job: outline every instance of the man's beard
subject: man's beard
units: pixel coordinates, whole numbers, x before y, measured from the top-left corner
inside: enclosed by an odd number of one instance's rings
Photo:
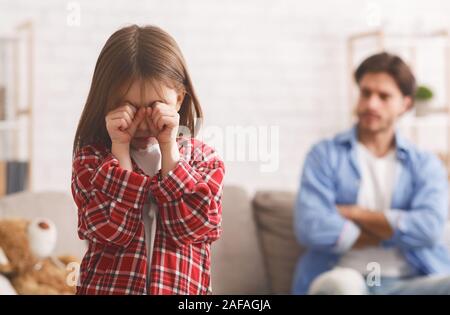
[[[362,116],[366,113],[363,113],[357,116],[359,116],[358,128],[362,131],[369,134],[376,134],[385,132],[389,130],[393,127],[394,123],[394,121],[395,120],[386,118],[384,120],[382,117],[378,116],[379,118],[378,123],[374,126],[368,126],[360,122],[362,118]]]

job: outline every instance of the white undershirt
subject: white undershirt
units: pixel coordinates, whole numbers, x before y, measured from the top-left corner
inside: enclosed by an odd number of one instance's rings
[[[357,143],[357,153],[361,174],[361,180],[357,204],[373,211],[390,211],[392,195],[394,187],[400,167],[399,163],[393,150],[381,158],[374,156],[363,144]],[[366,274],[372,270],[367,270],[369,262],[376,262],[380,264],[381,275],[388,277],[397,277],[404,276],[412,272],[411,268],[400,251],[396,248],[384,248],[379,246],[377,247],[369,247],[361,249],[352,249],[342,256],[338,264],[340,266],[354,269],[358,271],[362,274]]]
[[[145,230],[145,238],[147,250],[147,285],[150,280],[150,275],[152,258],[156,227],[157,210],[157,206],[153,199],[151,193],[146,203],[144,204],[143,215]],[[161,169],[161,153],[158,144],[154,144],[143,150],[139,150],[131,149],[131,156],[139,167],[143,170],[146,175],[151,176],[155,175]]]

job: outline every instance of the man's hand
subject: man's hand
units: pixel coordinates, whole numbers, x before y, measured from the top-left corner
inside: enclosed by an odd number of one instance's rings
[[[384,213],[381,211],[372,211],[366,208],[361,207],[356,205],[336,205],[339,212],[343,217],[352,221],[358,225],[361,229],[370,233],[374,235],[382,240],[386,240],[391,238],[394,232]]]
[[[360,207],[356,205],[337,205],[337,208],[339,212],[343,217],[348,219],[354,221],[354,218],[357,217],[360,212],[364,210]]]
[[[354,243],[352,248],[356,249],[360,249],[370,247],[375,247],[379,246],[382,240],[378,237],[362,229],[361,233],[355,243]]]

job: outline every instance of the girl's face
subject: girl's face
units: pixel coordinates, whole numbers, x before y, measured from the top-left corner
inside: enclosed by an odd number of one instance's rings
[[[137,109],[143,106],[145,107],[152,106],[153,103],[158,102],[164,103],[168,106],[172,107],[179,111],[181,104],[184,95],[179,93],[174,89],[170,88],[163,84],[159,84],[155,89],[155,85],[148,81],[144,82],[141,80],[135,80],[125,95],[121,104],[129,103]],[[149,145],[157,143],[155,136],[150,129],[145,119],[139,124],[130,144],[133,149],[146,149]]]

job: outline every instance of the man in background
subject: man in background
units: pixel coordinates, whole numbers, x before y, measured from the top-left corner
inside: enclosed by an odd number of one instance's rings
[[[443,244],[443,234],[448,212],[448,194],[447,173],[442,164],[434,155],[420,150],[401,136],[395,129],[398,119],[413,106],[415,90],[415,79],[410,69],[398,56],[382,53],[367,58],[356,70],[355,77],[360,93],[356,111],[358,120],[352,129],[315,145],[306,158],[295,210],[295,231],[299,241],[309,249],[298,262],[293,287],[294,294],[450,294],[450,257]]]

